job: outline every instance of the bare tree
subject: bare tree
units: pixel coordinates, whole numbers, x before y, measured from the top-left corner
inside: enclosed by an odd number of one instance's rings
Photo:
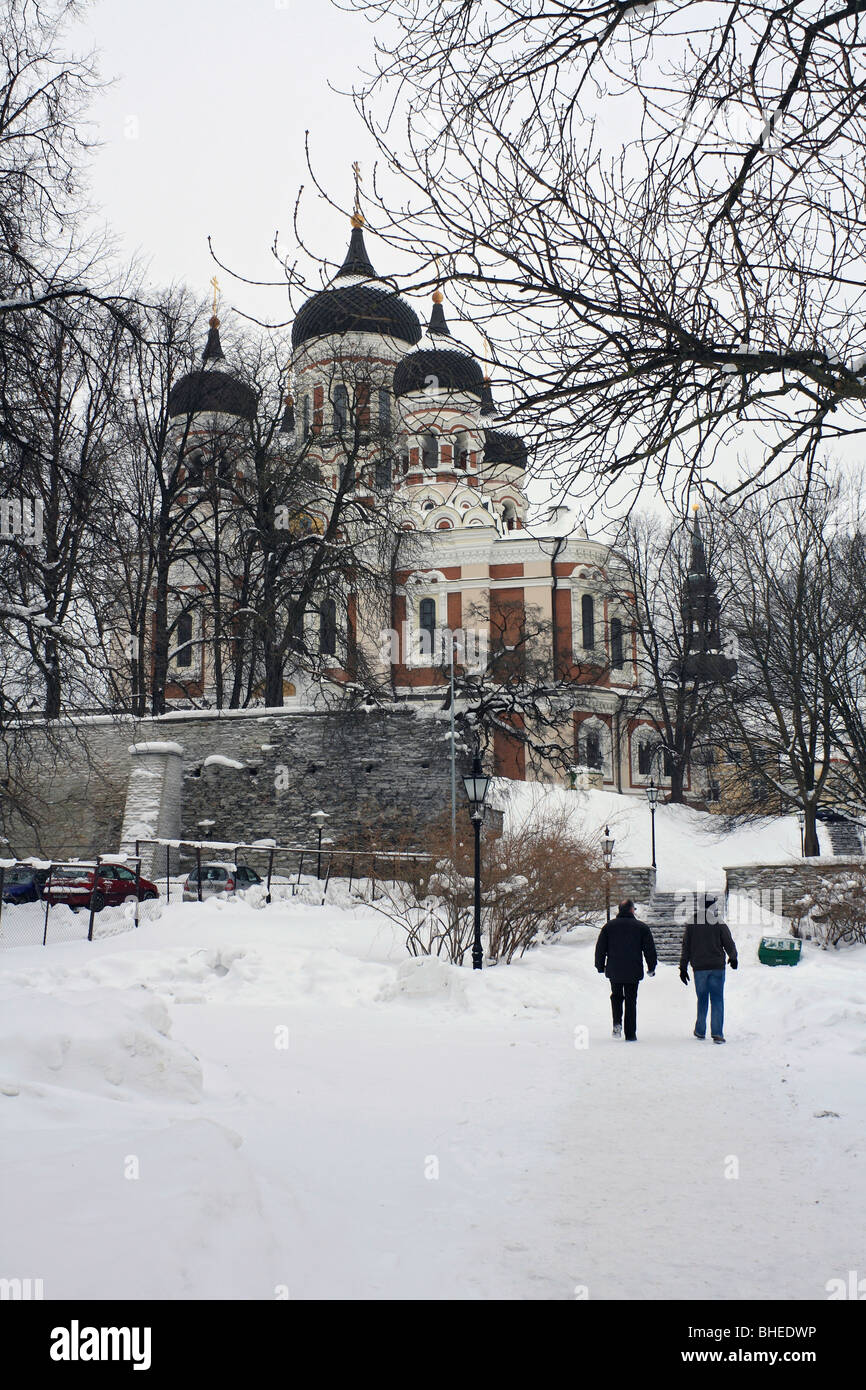
[[[808,471],[830,443],[862,432],[866,376],[863,301],[866,87],[863,0],[817,6],[809,0],[743,0],[721,5],[689,0],[658,4],[611,0],[539,5],[532,0],[470,5],[460,0],[347,0],[385,28],[373,72],[355,100],[385,159],[369,210],[379,232],[404,251],[420,283],[436,255],[464,296],[467,317],[487,329],[497,359],[515,384],[514,406],[534,429],[539,459],[563,489],[606,491],[626,469],[631,484],[724,486],[724,464],[749,444],[744,473],[725,490],[742,493],[802,463]]]

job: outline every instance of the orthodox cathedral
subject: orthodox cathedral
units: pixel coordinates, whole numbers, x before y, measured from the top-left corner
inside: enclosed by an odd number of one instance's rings
[[[451,663],[480,669],[492,643],[518,645],[521,632],[532,652],[571,693],[556,732],[575,781],[622,792],[642,792],[651,777],[664,788],[666,771],[645,691],[641,692],[628,603],[608,546],[590,538],[564,507],[533,515],[526,496],[528,450],[518,434],[498,428],[490,377],[448,326],[442,292],[435,291],[426,328],[392,283],[379,277],[367,253],[362,216],[356,207],[347,254],[330,284],[303,303],[292,326],[291,393],[286,398],[280,447],[306,451],[326,489],[336,494],[342,483],[347,432],[359,441],[363,465],[354,471],[370,507],[388,507],[407,543],[398,553],[387,610],[365,611],[363,594],[322,594],[305,616],[306,632],[333,662],[314,678],[288,666],[283,701],[290,706],[319,705],[354,676],[352,653],[363,649],[368,667],[386,677],[394,699],[443,702]],[[214,315],[200,368],[175,383],[169,398],[169,416],[186,448],[215,429],[243,429],[257,408],[254,393],[226,363]],[[214,673],[202,617],[192,607],[178,617],[167,694],[175,702],[213,702]],[[534,765],[526,740],[510,737],[506,725],[494,733],[494,772],[517,779],[564,777],[550,766]],[[717,612],[702,626],[702,596],[711,586],[696,521],[690,618],[708,660],[720,653]],[[182,608],[184,594],[203,585],[184,560],[171,578]],[[699,775],[686,791],[696,801],[707,795]]]

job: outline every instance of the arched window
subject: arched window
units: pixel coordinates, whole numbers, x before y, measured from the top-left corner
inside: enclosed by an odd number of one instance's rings
[[[586,735],[585,746],[585,763],[589,768],[596,769],[601,769],[603,765],[600,734],[596,731],[591,731]]]
[[[302,435],[305,439],[310,436],[311,416],[311,404],[309,395],[305,395],[302,399],[301,406]]]
[[[621,669],[624,665],[623,625],[621,620],[617,618],[612,618],[610,628],[611,667],[616,670]]]
[[[300,609],[296,608],[293,613],[291,622],[290,645],[296,648],[302,648],[304,643],[304,612]]]
[[[391,485],[392,477],[392,465],[391,460],[387,457],[380,457],[376,460],[375,469],[375,487],[380,491],[388,489]]]
[[[582,632],[582,645],[584,649],[593,649],[595,645],[594,601],[591,595],[583,594],[581,602]]]
[[[464,470],[467,468],[468,460],[468,435],[465,431],[461,431],[455,436],[454,445],[454,461],[455,467]]]
[[[336,655],[336,603],[332,598],[327,598],[321,603],[319,615],[320,619],[319,647],[322,655],[332,656]]]
[[[193,618],[191,613],[187,611],[181,614],[177,621],[175,633],[176,649],[174,664],[180,668],[190,668],[193,664],[193,650],[192,646],[193,626]]]
[[[421,600],[419,607],[419,626],[422,631],[429,633],[432,642],[436,627],[436,604],[434,599],[428,597]]]
[[[338,383],[334,388],[333,405],[334,432],[338,434],[344,432],[348,424],[349,414],[349,402],[347,386]]]
[[[652,773],[657,749],[657,745],[652,741],[645,739],[638,745],[638,774],[644,776],[650,776]]]
[[[438,440],[436,434],[432,432],[427,432],[422,435],[421,455],[423,468],[429,470],[436,471],[438,463]]]
[[[379,389],[378,394],[378,419],[379,431],[381,435],[389,435],[391,428],[391,400],[389,391],[386,389]]]
[[[502,519],[506,529],[511,531],[515,528],[517,517],[516,509],[512,501],[507,501],[503,504],[502,511]]]

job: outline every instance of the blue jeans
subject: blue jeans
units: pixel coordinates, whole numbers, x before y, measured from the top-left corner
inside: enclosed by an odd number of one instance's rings
[[[711,1007],[711,1034],[715,1037],[723,1037],[725,968],[720,969],[693,971],[697,998],[697,1009],[696,1032],[701,1036],[705,1036],[707,1019],[708,1003]]]

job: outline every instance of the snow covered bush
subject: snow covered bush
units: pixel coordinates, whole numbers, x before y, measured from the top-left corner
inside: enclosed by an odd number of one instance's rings
[[[837,948],[841,943],[866,943],[866,870],[854,872],[844,877],[822,877],[814,889],[800,897],[792,906],[792,935],[816,940],[825,948],[831,945]]]
[[[496,838],[485,838],[482,853],[482,927],[488,960],[508,963],[539,942],[590,920],[602,899],[602,866],[598,846],[586,839],[575,825],[573,810],[559,808],[538,814],[520,826]],[[448,827],[440,824],[431,836],[432,864],[405,870],[404,880],[382,886],[382,895],[373,906],[405,931],[407,947],[412,955],[438,955],[460,965],[470,953],[474,929],[474,845],[462,825],[455,863],[452,857]]]

